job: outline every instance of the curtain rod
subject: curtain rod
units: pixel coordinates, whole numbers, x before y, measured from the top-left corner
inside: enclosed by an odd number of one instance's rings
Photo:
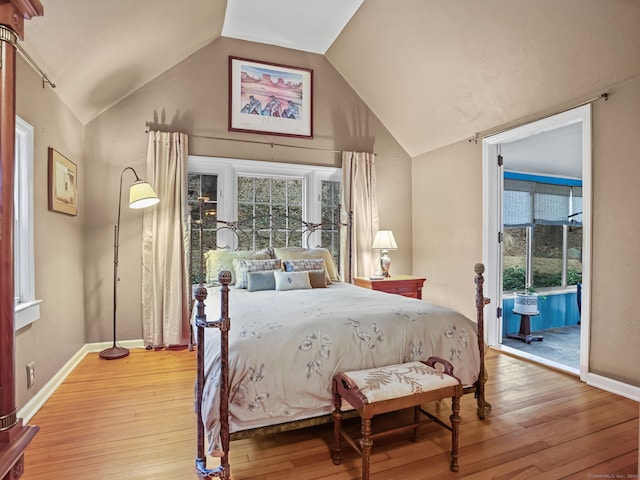
[[[48,77],[38,65],[28,54],[22,47],[21,45],[16,42],[16,46],[18,50],[22,55],[42,77],[42,85],[44,89],[46,83],[52,88],[56,88],[56,86]]]
[[[10,30],[6,27],[0,24],[0,29],[2,29],[4,34],[0,36],[1,40],[5,41],[15,47],[16,49],[35,70],[39,73],[42,78],[42,83],[44,89],[45,84],[49,84],[52,88],[56,88],[56,86],[48,77],[37,64],[28,54],[21,45],[17,42],[17,36]],[[11,32],[11,34],[7,34],[7,32]]]
[[[276,146],[281,147],[295,148],[302,149],[320,151],[334,153],[342,153],[342,151],[319,148],[313,147],[292,145],[261,141],[253,140],[249,140],[229,138],[212,136],[198,135],[190,134],[186,134],[192,138],[197,138],[217,140],[230,141],[257,144],[268,145],[272,147],[272,148]],[[147,126],[144,133],[148,133],[151,129]]]
[[[495,135],[538,121],[546,118],[563,113],[568,111],[594,102],[600,99],[608,100],[609,94],[605,92],[597,96],[559,111],[539,118],[535,120],[523,121],[512,126],[503,128],[503,129],[486,133],[476,133],[474,137],[469,139],[468,141],[478,143],[479,140]]]

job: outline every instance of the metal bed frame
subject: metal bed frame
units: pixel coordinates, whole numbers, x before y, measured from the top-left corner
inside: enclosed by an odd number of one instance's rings
[[[200,262],[199,275],[200,282],[194,293],[190,308],[196,310],[195,318],[197,359],[196,401],[195,410],[197,421],[197,448],[195,462],[196,470],[199,478],[221,478],[225,480],[230,479],[229,449],[231,440],[306,427],[332,421],[331,414],[281,425],[231,433],[229,426],[229,358],[229,331],[231,327],[231,321],[229,317],[229,286],[232,277],[229,271],[220,272],[219,277],[221,301],[220,318],[216,320],[208,320],[205,311],[205,303],[207,295],[204,279],[204,248],[201,240],[199,247]],[[205,427],[202,421],[201,408],[204,384],[204,370],[205,335],[203,331],[207,328],[220,328],[221,360],[220,396],[221,445],[223,454],[220,459],[220,465],[214,469],[208,469],[205,449]],[[477,414],[480,419],[485,419],[492,407],[485,399],[486,372],[484,362],[485,351],[484,334],[484,306],[490,302],[483,294],[484,272],[484,265],[479,263],[474,266],[476,291],[476,318],[478,329],[478,344],[480,355],[480,368],[478,378],[475,384],[464,388],[464,393],[473,393],[477,401]],[[295,220],[300,226],[290,231],[289,235],[300,235],[308,242],[310,234],[328,225]],[[230,222],[218,220],[218,230],[229,229],[237,235],[247,234],[247,222]],[[200,200],[200,221],[196,222],[202,241],[203,221],[203,201]],[[258,229],[264,233],[275,224],[273,216]],[[349,244],[351,240],[350,224],[333,224],[329,227],[347,227]],[[349,266],[351,263],[351,247],[349,249]],[[350,280],[350,276],[345,277]]]

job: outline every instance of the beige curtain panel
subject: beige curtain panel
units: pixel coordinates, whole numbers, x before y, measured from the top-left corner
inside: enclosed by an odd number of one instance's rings
[[[351,281],[354,276],[366,276],[374,274],[376,269],[376,258],[372,249],[373,240],[379,227],[378,210],[376,191],[375,158],[374,154],[361,152],[342,152],[341,215],[341,221],[342,225],[349,224],[349,213],[352,215],[350,233],[345,225],[341,229],[341,271],[344,281]]]
[[[188,306],[190,295],[188,264],[188,238],[186,202],[186,188],[188,149],[188,135],[180,133],[156,132],[149,132],[147,159],[147,177],[160,199],[157,208],[145,210],[143,218],[142,261],[142,296],[143,338],[145,345],[154,347],[178,345],[186,345],[189,340],[189,311]]]

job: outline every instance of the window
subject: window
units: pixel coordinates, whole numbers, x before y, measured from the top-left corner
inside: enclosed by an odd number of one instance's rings
[[[321,183],[321,222],[329,227],[323,228],[321,244],[327,248],[332,252],[336,265],[340,265],[339,258],[340,234],[339,223],[340,225],[340,181],[323,180]]]
[[[577,180],[544,177],[520,174],[505,173],[503,222],[504,226],[503,249],[503,292],[523,289],[528,285],[538,288],[563,288],[581,282],[582,272],[582,191],[581,182]]]
[[[201,268],[204,274],[204,267],[201,263],[202,255],[200,251],[200,245],[207,249],[214,248],[217,242],[216,236],[217,222],[217,175],[188,173],[188,186],[187,197],[190,225],[190,269],[193,284],[198,283],[200,278],[205,278],[200,274]],[[199,221],[203,222],[202,234],[203,238],[201,243],[199,225]],[[202,213],[200,203],[202,200]]]
[[[15,331],[39,319],[39,308],[40,301],[35,299],[34,239],[33,188],[33,167],[34,133],[33,127],[20,118],[16,117],[15,165],[14,180],[14,264],[15,322]]]
[[[192,228],[195,222],[200,220],[198,197],[207,197],[203,202],[205,216],[203,227],[204,251],[212,248],[259,249],[272,245],[327,247],[337,261],[339,254],[339,244],[340,186],[341,170],[337,168],[195,156],[190,156],[188,170],[188,199]],[[330,228],[316,231],[306,237],[290,232],[302,229],[302,222],[333,224]],[[237,236],[225,229],[215,230],[222,225],[215,221],[236,221],[254,219],[252,224],[239,225],[240,234]],[[199,264],[199,239],[196,234],[191,236],[192,264],[196,269]],[[192,272],[200,271],[192,268]]]
[[[303,178],[264,178],[256,176],[240,176],[237,180],[238,219],[252,219],[250,224],[246,223],[239,228],[245,233],[239,237],[239,248],[246,250],[255,250],[274,245],[281,246],[303,246],[303,238],[299,235],[290,235],[291,232],[299,231],[303,220]]]

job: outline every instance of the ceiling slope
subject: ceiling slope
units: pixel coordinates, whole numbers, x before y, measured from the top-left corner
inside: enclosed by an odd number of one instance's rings
[[[56,86],[56,92],[81,122],[85,124],[120,100],[191,54],[220,36],[223,24],[226,5],[225,0],[189,0],[183,3],[172,0],[110,0],[106,1],[82,0],[43,0],[45,15],[26,22],[24,48]]]
[[[297,34],[314,39],[315,46],[287,37],[289,48],[321,50],[331,44],[325,56],[374,112],[409,155],[413,157],[538,112],[546,111],[640,75],[640,2],[629,0],[466,0],[444,2],[440,0],[365,0],[358,8],[359,0],[329,1],[330,5],[346,7],[331,26],[325,26],[323,39],[309,27],[297,29]],[[84,124],[120,100],[222,34],[226,15],[245,2],[268,2],[277,19],[296,12],[289,0],[195,0],[183,2],[173,0],[43,0],[46,15],[30,20],[25,26],[25,49],[57,85],[56,92]],[[279,45],[283,34],[279,22],[265,21],[268,28],[252,40]],[[228,36],[250,39],[252,22],[245,22],[245,32],[229,29]],[[325,18],[326,14],[307,16],[303,19]],[[294,22],[302,22],[302,15],[294,15]],[[336,33],[348,21],[341,33]]]
[[[412,157],[458,141],[537,112],[543,112],[624,81],[640,73],[640,1],[572,0],[559,2],[555,0],[459,0],[451,3],[438,0],[404,0],[400,3],[381,0],[366,0],[325,55]]]

